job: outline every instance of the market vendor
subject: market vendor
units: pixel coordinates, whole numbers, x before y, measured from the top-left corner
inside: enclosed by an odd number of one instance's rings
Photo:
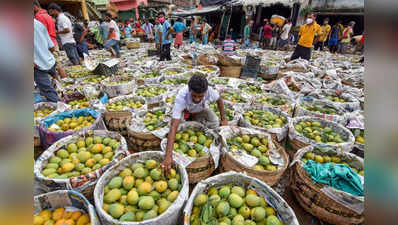
[[[224,103],[217,90],[215,90],[211,87],[208,87],[208,82],[206,78],[200,75],[195,74],[190,79],[187,87],[182,88],[177,94],[172,112],[172,119],[168,136],[165,159],[161,165],[162,171],[168,174],[173,162],[172,158],[172,154],[176,133],[182,118],[187,121],[193,120],[201,123],[208,128],[213,129],[219,126],[219,125],[226,126],[227,122],[224,110]],[[221,116],[221,121],[220,123],[216,113],[207,108],[205,104],[216,102]]]
[[[322,32],[320,27],[315,20],[315,17],[313,13],[309,13],[306,20],[306,24],[301,26],[300,28],[299,35],[299,40],[294,52],[291,57],[291,60],[294,60],[300,58],[304,59],[308,61],[311,59],[311,48],[313,47],[314,39],[315,37],[320,35]]]

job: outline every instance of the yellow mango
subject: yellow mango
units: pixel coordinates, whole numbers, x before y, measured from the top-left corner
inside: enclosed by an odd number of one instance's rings
[[[65,209],[63,208],[59,208],[55,210],[54,210],[52,214],[52,219],[58,223],[58,220],[61,219],[64,213]]]

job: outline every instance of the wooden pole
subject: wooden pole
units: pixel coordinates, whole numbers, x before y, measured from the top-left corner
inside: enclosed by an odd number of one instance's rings
[[[81,6],[82,12],[84,19],[89,20],[88,11],[87,9],[86,0],[81,0]]]
[[[217,35],[217,40],[219,38],[222,26],[224,17],[225,15],[225,11],[224,9],[223,13],[220,24]]]

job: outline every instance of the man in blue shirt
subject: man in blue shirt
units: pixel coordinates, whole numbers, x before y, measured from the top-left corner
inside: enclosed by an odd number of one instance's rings
[[[162,46],[161,45],[160,61],[165,61],[163,60],[171,61],[170,48],[172,41],[172,35],[173,29],[168,21],[168,20],[165,19],[165,14],[162,12],[160,12],[159,15],[159,22],[161,23],[162,27],[162,34],[160,42]]]
[[[183,41],[183,32],[187,29],[184,23],[183,23],[181,18],[178,18],[176,23],[174,23],[173,28],[173,29],[176,33],[176,37],[174,43],[175,48],[177,48],[177,49],[182,45]]]
[[[50,38],[47,30],[43,24],[38,21],[39,20],[34,19],[34,80],[39,89],[42,96],[46,97],[47,100],[51,102],[55,102],[59,101],[58,95],[53,88],[49,79],[48,75],[56,76],[56,62],[54,57],[52,53],[50,52],[54,50],[54,45]]]

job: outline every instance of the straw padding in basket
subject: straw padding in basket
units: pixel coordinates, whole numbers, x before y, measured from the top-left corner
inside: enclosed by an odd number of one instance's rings
[[[199,65],[216,65],[216,62],[213,62],[209,61],[208,56],[210,55],[204,54],[200,55],[199,55],[197,59]]]
[[[126,139],[130,150],[138,151],[155,150],[161,150],[160,146],[161,140],[150,132],[137,132],[133,131],[129,128],[128,131]]]
[[[128,135],[127,134],[127,128],[130,124],[131,118],[132,120],[131,112],[129,111],[105,111],[104,114],[105,123],[108,129],[109,130],[118,132],[124,136]]]
[[[136,49],[140,48],[140,43],[138,42],[128,42],[126,45],[128,49]]]
[[[207,178],[212,174],[215,169],[215,166],[213,160],[210,155],[211,154],[206,154],[205,156],[198,158],[189,165],[186,168],[188,175],[190,184],[198,183],[200,181]]]
[[[239,78],[241,74],[242,66],[230,66],[224,67],[226,66],[221,66],[220,68],[220,72],[221,76],[226,77],[230,77]]]
[[[298,201],[303,208],[310,213],[315,216],[322,220],[332,224],[340,225],[350,225],[359,224],[364,221],[364,216],[360,215],[349,209],[340,204],[329,197],[323,192],[321,190],[324,186],[323,184],[317,183],[314,184],[310,176],[300,164],[301,163],[296,163],[292,169],[291,174],[291,188]]]
[[[280,146],[277,142],[273,141],[277,151],[280,153],[283,158],[285,163],[282,168],[281,168],[276,171],[261,171],[246,167],[231,156],[231,154],[223,154],[221,158],[221,163],[220,167],[222,172],[233,171],[240,172],[244,172],[249,176],[257,178],[269,185],[272,186],[279,182],[280,179],[284,172],[287,168],[289,164],[289,158],[287,154],[281,145]]]

